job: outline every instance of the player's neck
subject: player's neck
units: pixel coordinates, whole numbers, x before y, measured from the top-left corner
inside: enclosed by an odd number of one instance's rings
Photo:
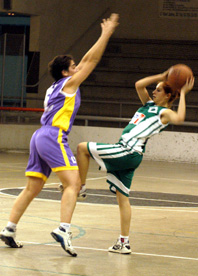
[[[173,105],[171,103],[165,102],[166,103],[162,102],[160,102],[155,105],[162,107],[169,108]]]

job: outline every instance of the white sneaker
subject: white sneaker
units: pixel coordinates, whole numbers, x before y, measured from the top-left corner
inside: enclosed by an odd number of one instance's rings
[[[78,195],[77,200],[81,201],[85,199],[87,196],[86,192],[86,188],[85,183],[83,186],[82,184],[80,191]],[[61,184],[60,183],[58,188],[61,193],[63,193],[64,189],[63,185]]]
[[[83,201],[87,196],[86,189],[86,185],[84,185],[86,184],[82,185],[79,193],[77,198],[80,202],[81,199]]]
[[[114,245],[107,250],[110,252],[124,254],[131,254],[131,250],[129,242],[130,241],[123,243],[118,239],[115,245]]]
[[[67,231],[61,227],[59,227],[51,232],[52,237],[58,242],[60,242],[63,249],[69,254],[74,257],[78,256],[77,255],[77,253],[72,246],[71,241],[72,237],[72,233]]]
[[[61,184],[59,184],[58,189],[62,194],[64,190],[64,188],[62,184]]]
[[[12,228],[8,227],[5,227],[0,233],[0,238],[3,242],[10,247],[15,248],[20,248],[24,246],[19,242],[16,242],[15,240],[16,234],[16,230],[15,232]]]

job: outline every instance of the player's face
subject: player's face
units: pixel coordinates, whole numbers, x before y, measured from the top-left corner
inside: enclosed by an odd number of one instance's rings
[[[167,104],[168,102],[169,97],[168,94],[165,93],[163,86],[163,82],[161,82],[157,84],[156,88],[153,92],[152,94],[153,96],[153,101],[154,101],[156,105],[163,106]]]
[[[78,71],[75,63],[72,59],[70,62],[70,65],[67,72],[68,72],[68,75],[71,76],[73,75]]]

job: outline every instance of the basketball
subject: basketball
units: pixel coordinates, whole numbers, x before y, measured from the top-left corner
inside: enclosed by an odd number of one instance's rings
[[[171,87],[175,90],[180,90],[184,85],[188,79],[189,79],[193,76],[193,72],[192,72],[191,68],[184,64],[179,64],[172,66],[169,71],[168,75],[167,80]]]

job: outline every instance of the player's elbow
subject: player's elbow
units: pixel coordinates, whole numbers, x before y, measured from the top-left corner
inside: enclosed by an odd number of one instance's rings
[[[141,82],[142,81],[137,81],[136,83],[135,81],[135,86],[136,90],[142,87]]]
[[[185,120],[185,116],[178,116],[176,120],[175,121],[174,119],[172,123],[176,125],[181,125]]]

